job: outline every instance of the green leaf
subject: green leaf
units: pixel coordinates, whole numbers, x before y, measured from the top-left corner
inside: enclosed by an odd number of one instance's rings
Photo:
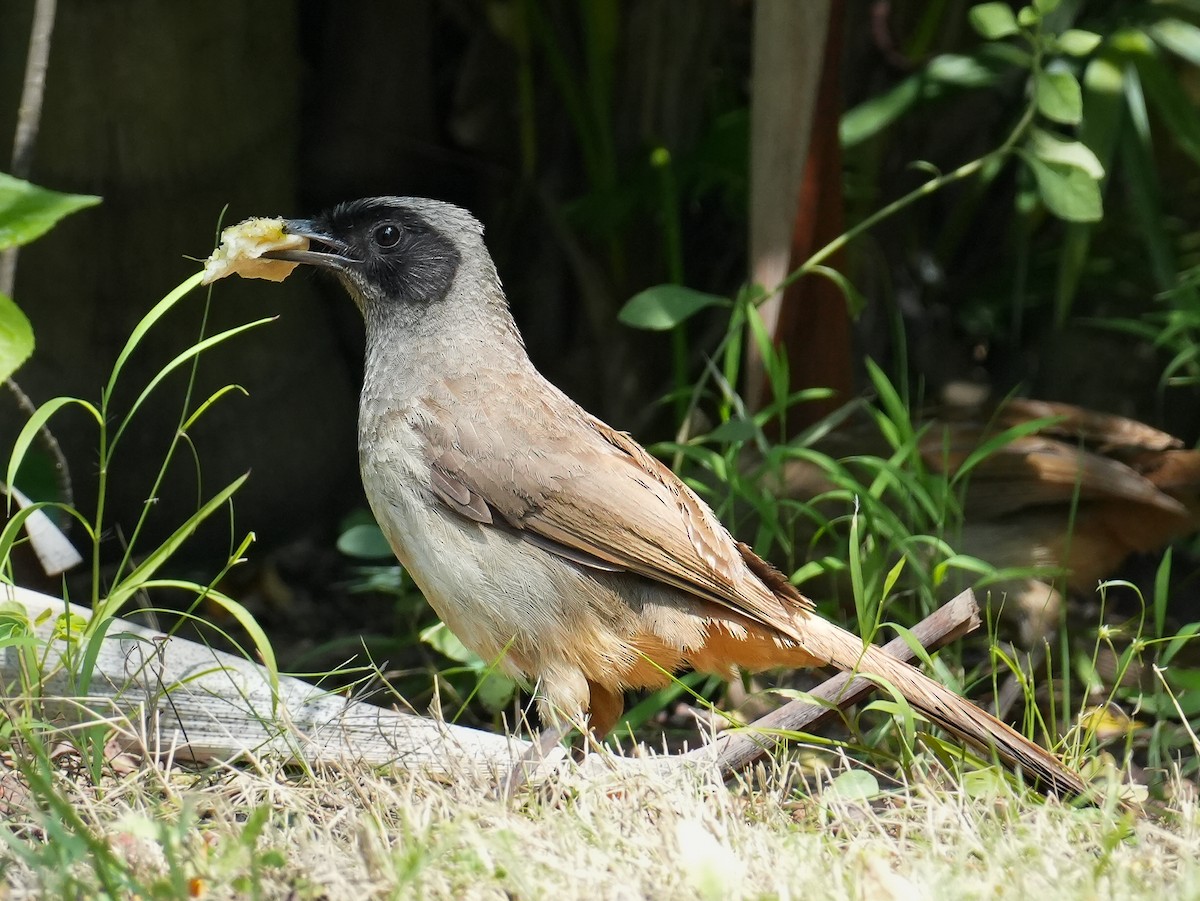
[[[1146,69],[1139,65],[1128,70],[1124,85],[1124,93],[1129,125],[1121,129],[1118,135],[1118,153],[1135,231],[1146,251],[1146,259],[1160,290],[1166,290],[1175,285],[1178,271],[1173,236],[1164,219],[1162,203],[1162,188],[1146,101],[1152,81],[1143,81],[1143,72],[1157,72],[1161,67],[1161,60],[1154,54],[1139,61],[1149,64]],[[1173,137],[1182,144],[1187,139],[1183,131],[1172,131]],[[1181,285],[1180,289],[1194,296],[1194,289]],[[1164,368],[1164,379],[1172,370],[1172,362]],[[1194,349],[1193,342],[1189,342],[1188,354]],[[1176,362],[1185,363],[1185,359],[1176,357]]]
[[[1149,52],[1133,55],[1137,73],[1141,80],[1141,88],[1146,98],[1154,107],[1167,127],[1167,131],[1179,147],[1196,161],[1200,161],[1200,115],[1193,100],[1181,85],[1181,80],[1157,53]]]
[[[1200,66],[1200,27],[1177,18],[1159,20],[1145,29],[1159,45],[1194,65]]]
[[[1117,55],[1107,51],[1088,62],[1084,70],[1082,86],[1087,114],[1078,131],[1079,138],[1096,156],[1099,163],[1107,171],[1112,157],[1125,112],[1125,95],[1127,77],[1123,63]]]
[[[44,234],[63,218],[82,209],[99,204],[100,198],[95,196],[60,193],[43,188],[0,172],[0,250],[29,243]]]
[[[54,627],[52,631],[51,640],[78,643],[87,628],[88,620],[84,617],[68,611],[56,616]]]
[[[618,314],[618,319],[624,324],[634,328],[659,331],[672,329],[702,310],[714,306],[730,306],[731,302],[727,298],[672,284],[663,284],[642,291],[629,300]]]
[[[473,693],[489,711],[494,713],[503,710],[510,702],[517,687],[516,682],[493,669],[483,672]]]
[[[912,443],[915,439],[911,416],[905,402],[882,368],[868,357],[866,364],[870,381],[878,397],[878,403],[889,421],[894,426],[895,436],[894,446],[904,443]]]
[[[380,528],[374,523],[364,523],[350,527],[339,536],[336,543],[338,551],[346,556],[364,559],[392,558],[393,552]]]
[[[0,560],[7,561],[13,547],[20,535],[22,528],[26,529],[27,535],[30,529],[25,523],[33,521],[35,529],[38,517],[44,516],[44,509],[54,509],[72,517],[79,522],[89,539],[95,538],[90,523],[75,509],[56,502],[29,502],[26,498],[23,505],[18,505],[14,512],[12,508],[19,493],[13,488],[9,493],[8,519],[0,533]],[[66,543],[65,537],[61,540]]]
[[[180,432],[187,433],[211,406],[217,402],[220,398],[229,393],[238,392],[244,396],[248,396],[248,392],[240,386],[234,385],[225,385],[209,396],[204,402],[197,406],[194,412],[188,417],[180,428]]]
[[[28,319],[12,299],[0,292],[0,380],[5,379],[12,375],[32,353],[34,346],[33,332]]]
[[[754,439],[759,433],[758,426],[752,421],[740,418],[732,418],[716,426],[713,430],[697,439],[707,443],[732,443],[748,441]]]
[[[935,585],[940,585],[951,571],[960,571],[983,576],[994,574],[996,570],[995,566],[978,558],[963,554],[950,554],[947,558],[936,565],[933,569],[934,581]]]
[[[34,632],[27,612],[23,605],[12,601],[0,602],[0,650],[10,647],[22,646],[27,647],[37,647],[39,642]]]
[[[880,793],[880,782],[870,770],[862,769],[849,769],[834,778],[829,784],[828,794],[832,794],[834,798],[850,801],[863,801],[878,797]]]
[[[890,595],[903,570],[907,558],[901,557],[889,572],[885,580],[881,596],[881,601],[886,601]]]
[[[1037,434],[1059,423],[1062,418],[1050,416],[1027,420],[990,436],[978,444],[955,470],[951,479],[951,485],[958,485],[984,460],[1001,451],[1014,442],[1028,436]]]
[[[1200,622],[1192,622],[1181,627],[1168,644],[1161,658],[1161,666],[1167,667],[1179,651],[1183,649],[1200,630]]]
[[[924,73],[925,77],[936,84],[954,88],[971,89],[987,87],[996,83],[998,76],[994,68],[976,56],[953,54],[940,54],[929,61]]]
[[[1084,57],[1089,55],[1098,47],[1102,40],[1101,36],[1092,32],[1079,29],[1069,29],[1058,36],[1057,43],[1060,50],[1065,54],[1078,57]]]
[[[1031,131],[1027,147],[1034,156],[1046,163],[1081,169],[1094,179],[1099,180],[1105,176],[1104,169],[1096,155],[1085,145],[1078,141],[1066,140],[1050,132],[1035,127]]]
[[[858,801],[869,800],[876,797],[880,794],[880,787],[877,778],[869,770],[861,769],[852,769],[840,774],[832,780],[827,791],[826,796],[848,801]]]
[[[79,694],[85,696],[89,693],[91,681],[96,673],[96,662],[103,647],[109,630],[116,620],[112,617],[102,618],[94,616],[88,626],[90,636],[85,647],[83,656],[76,674],[77,678],[74,688]]]
[[[1019,32],[1016,18],[1010,6],[1003,2],[989,2],[974,6],[968,12],[968,17],[971,25],[977,33],[987,40],[997,40]]]
[[[1153,607],[1155,626],[1154,637],[1159,638],[1164,637],[1169,593],[1171,589],[1170,580],[1172,561],[1172,548],[1168,546],[1156,572],[1155,577],[1153,599]]]
[[[1086,63],[1082,83],[1086,115],[1078,130],[1079,139],[1093,152],[1102,168],[1108,171],[1125,116],[1125,87],[1127,77],[1123,60],[1116,52],[1107,48]],[[1067,229],[1062,239],[1054,299],[1055,321],[1061,326],[1066,322],[1083,273],[1091,242],[1092,225],[1083,223],[1073,223]],[[1132,78],[1136,79],[1136,71],[1131,69]]]
[[[849,565],[852,591],[858,628],[865,635],[869,635],[869,626],[874,620],[865,588],[865,584],[860,537],[860,515],[858,498],[856,496],[854,512],[850,520],[849,541]],[[870,643],[869,637],[864,639],[864,645]]]
[[[1082,118],[1082,92],[1078,81],[1072,73],[1064,70],[1038,72],[1035,83],[1035,97],[1038,109],[1043,115],[1052,120],[1066,124],[1078,124]]]
[[[1007,791],[1007,781],[1005,775],[998,767],[986,767],[962,773],[960,780],[960,786],[967,797],[974,799],[993,799]]]
[[[1039,15],[1044,17],[1055,10],[1059,5],[1062,0],[1033,0],[1033,6]]]
[[[1103,212],[1101,194],[1097,180],[1081,169],[1047,163],[1034,156],[1022,153],[1022,158],[1034,174],[1042,201],[1053,214],[1067,221],[1078,222],[1094,222],[1102,218]]]
[[[882,94],[871,98],[849,110],[842,117],[839,128],[840,142],[844,148],[851,148],[876,135],[898,119],[922,98],[922,75],[913,75],[899,82],[896,86]]]
[[[843,147],[850,148],[874,136],[898,119],[918,102],[934,101],[955,91],[976,89],[990,86],[996,83],[999,77],[996,68],[1000,63],[995,61],[989,66],[982,48],[978,56],[955,54],[941,54],[931,59],[923,71],[910,75],[884,94],[868,99],[844,114],[840,124],[839,135]],[[992,45],[992,51],[999,47],[1015,49],[1007,45]]]
[[[458,637],[441,621],[421,631],[419,635],[420,640],[432,647],[449,659],[459,663],[479,666],[483,661],[464,645]]]

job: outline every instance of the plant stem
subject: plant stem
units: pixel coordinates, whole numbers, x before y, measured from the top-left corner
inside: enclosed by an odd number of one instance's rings
[[[125,573],[126,568],[132,566],[134,548],[147,521],[152,504],[158,496],[166,474],[181,440],[185,435],[184,428],[188,418],[198,373],[199,355],[192,358],[178,422],[173,436],[149,493],[140,513],[114,577],[114,584],[120,580]],[[203,341],[207,330],[210,311],[212,290],[210,285],[203,309],[197,342]],[[198,488],[200,481],[199,471],[197,476]]]
[[[17,114],[10,173],[17,178],[27,179],[31,173],[33,156],[40,125],[51,41],[56,17],[56,0],[38,0],[35,4],[21,98]],[[54,460],[61,502],[68,506],[73,505],[73,492],[68,463],[60,445],[47,426],[42,426],[40,437]],[[14,246],[0,254],[0,294],[11,297],[14,292],[19,247]],[[35,412],[35,405],[15,381],[10,378],[5,381],[19,408],[30,416]],[[70,522],[69,517],[62,517],[59,524],[62,529]]]
[[[949,172],[941,174],[878,210],[818,250],[770,291],[763,291],[753,302],[757,305],[768,297],[776,295],[817,267],[852,240],[913,203],[954,183],[970,178],[990,165],[1001,165],[1013,151],[1032,123],[1036,112],[1035,102],[1031,99],[1020,119],[1005,141],[996,149]],[[688,424],[692,412],[698,405],[708,380],[712,374],[712,367],[705,367],[693,386],[688,402],[687,410],[676,433],[676,442],[682,444],[688,440]],[[728,330],[712,356],[717,359],[724,351],[731,337]],[[677,454],[672,466],[677,468],[681,459]]]
[[[857,237],[913,203],[954,183],[971,177],[991,164],[1000,164],[1009,156],[1032,122],[1036,109],[1032,100],[1007,139],[996,149],[949,172],[941,174],[878,210],[858,223],[817,251],[812,256],[786,277],[767,296],[773,296],[801,278]]]
[[[659,147],[651,153],[651,163],[659,174],[660,198],[660,212],[669,283],[680,285],[684,283],[683,251],[679,215],[678,191],[673,169],[673,162],[669,151],[664,147]],[[674,402],[677,422],[688,414],[688,403],[684,392],[688,382],[688,357],[687,326],[686,320],[677,325],[671,332],[673,362]]]
[[[107,427],[108,413],[107,395],[102,401],[98,443],[99,453],[97,481],[96,515],[92,525],[93,532],[92,567],[92,610],[98,609],[100,600],[100,565],[109,460],[108,433]]]
[[[18,108],[10,172],[14,177],[25,179],[29,177],[40,124],[51,39],[55,20],[56,0],[36,0],[20,104]],[[0,257],[0,292],[11,296],[15,279],[17,248],[13,246]]]

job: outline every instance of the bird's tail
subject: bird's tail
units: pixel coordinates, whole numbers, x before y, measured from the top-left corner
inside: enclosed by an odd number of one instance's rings
[[[937,725],[988,752],[993,751],[1010,766],[1026,775],[1035,777],[1046,787],[1061,795],[1081,795],[1087,792],[1087,785],[1080,776],[1062,763],[1056,756],[1032,742],[1004,723],[916,669],[871,644],[865,648],[861,639],[835,625],[812,615],[805,624],[804,635],[805,650],[841,669],[881,678],[892,685],[909,703]]]

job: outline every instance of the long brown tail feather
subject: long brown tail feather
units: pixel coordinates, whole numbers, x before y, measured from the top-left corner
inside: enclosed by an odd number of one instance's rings
[[[894,686],[911,705],[939,726],[989,753],[993,751],[1005,762],[1019,772],[1033,777],[1059,795],[1081,795],[1087,792],[1087,785],[1080,776],[1067,767],[1053,754],[1029,740],[1007,725],[913,667],[900,661],[872,645],[865,649],[860,638],[814,615],[805,624],[806,650],[843,670],[853,670],[865,675],[879,677]]]

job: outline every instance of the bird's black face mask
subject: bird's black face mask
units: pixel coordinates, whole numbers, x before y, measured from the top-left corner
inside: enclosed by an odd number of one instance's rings
[[[373,303],[410,305],[431,303],[442,299],[449,290],[461,261],[459,253],[452,241],[433,227],[418,213],[402,205],[374,199],[343,203],[311,220],[285,220],[285,231],[310,239],[310,249],[272,252],[269,257],[330,269],[343,280],[364,306]]]

